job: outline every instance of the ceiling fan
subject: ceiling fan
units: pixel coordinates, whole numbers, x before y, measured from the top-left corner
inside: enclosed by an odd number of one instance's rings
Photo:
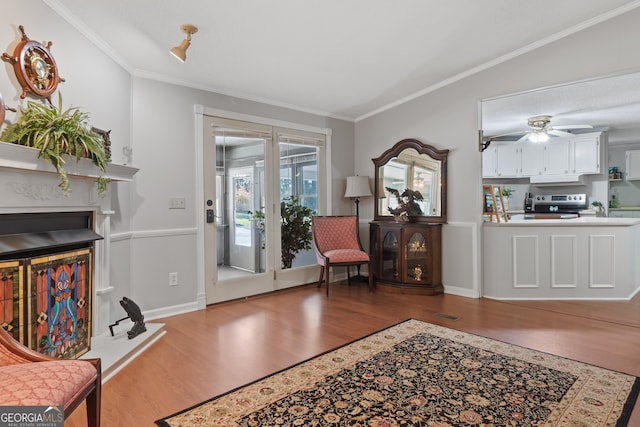
[[[561,137],[567,137],[575,135],[568,130],[587,129],[593,129],[593,126],[585,124],[551,126],[552,115],[539,115],[528,118],[527,123],[530,129],[526,131],[520,131],[507,133],[489,137],[483,137],[480,143],[480,151],[484,151],[489,146],[492,141],[498,140],[502,141],[513,140],[510,138],[505,138],[515,135],[522,135],[515,143],[523,142],[528,140],[534,143],[539,143],[548,141],[550,136]]]
[[[567,125],[553,126],[550,124],[552,116],[548,115],[540,115],[528,118],[528,124],[530,128],[517,142],[522,142],[526,140],[533,142],[546,142],[550,136],[563,137],[568,137],[574,135],[567,130],[582,129],[592,129],[593,126],[584,124],[580,125]]]

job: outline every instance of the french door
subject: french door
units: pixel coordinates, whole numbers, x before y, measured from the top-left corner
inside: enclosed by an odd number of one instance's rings
[[[292,268],[283,270],[281,260],[280,202],[296,197],[299,203],[310,208],[317,214],[328,213],[327,169],[326,160],[327,147],[326,134],[253,122],[206,115],[202,117],[202,164],[204,213],[203,217],[204,287],[207,304],[230,300],[311,282],[317,280],[318,269],[313,251],[301,251],[296,256]]]

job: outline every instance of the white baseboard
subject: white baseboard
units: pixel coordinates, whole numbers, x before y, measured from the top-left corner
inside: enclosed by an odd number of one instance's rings
[[[198,301],[172,306],[157,309],[145,311],[143,313],[145,321],[168,317],[171,316],[196,311],[198,310]]]
[[[453,286],[449,286],[445,285],[444,288],[444,293],[454,295],[472,298],[480,298],[479,292],[476,290],[457,287]]]

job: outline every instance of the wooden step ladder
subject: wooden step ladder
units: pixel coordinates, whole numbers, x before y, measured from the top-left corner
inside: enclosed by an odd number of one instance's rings
[[[483,194],[484,204],[483,215],[489,218],[490,222],[496,221],[497,223],[501,223],[501,217],[504,222],[509,222],[503,200],[501,187],[496,185],[483,185]]]

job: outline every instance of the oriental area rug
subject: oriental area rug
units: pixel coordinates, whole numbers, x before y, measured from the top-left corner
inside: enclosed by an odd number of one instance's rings
[[[401,323],[202,403],[155,422],[160,426],[182,427],[283,426],[345,426],[366,427],[427,426],[434,427],[457,426],[565,426],[570,427],[625,426],[638,395],[640,380],[636,377],[412,319]]]

